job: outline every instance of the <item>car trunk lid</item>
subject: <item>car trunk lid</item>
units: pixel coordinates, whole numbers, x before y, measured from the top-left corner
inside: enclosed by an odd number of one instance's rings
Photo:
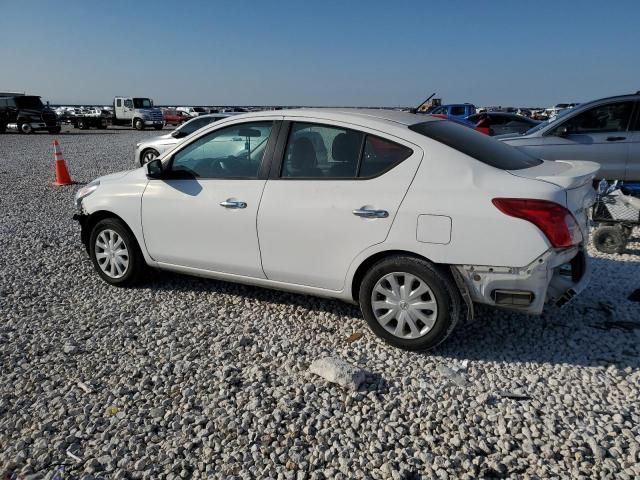
[[[564,189],[566,194],[566,206],[574,215],[578,221],[583,232],[588,232],[588,224],[587,213],[590,206],[594,203],[596,194],[593,185],[594,178],[600,167],[596,162],[580,161],[556,160],[558,161],[544,161],[539,165],[525,169],[507,171],[512,175],[525,178],[535,179],[556,185]]]

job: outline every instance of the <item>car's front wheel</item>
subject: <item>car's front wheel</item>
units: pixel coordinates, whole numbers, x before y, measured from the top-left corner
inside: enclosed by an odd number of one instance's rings
[[[135,129],[140,131],[144,130],[144,123],[142,119],[137,118],[136,120],[135,118],[133,125]]]
[[[141,166],[142,166],[158,157],[159,153],[154,149],[151,148],[144,150],[141,155],[141,159],[140,162]]]
[[[122,286],[129,286],[135,284],[141,279],[146,267],[146,263],[135,238],[122,221],[115,218],[109,218],[99,221],[93,228],[90,237],[89,251],[94,267],[103,280],[113,285]]]
[[[420,258],[395,256],[384,259],[373,265],[365,275],[362,281],[359,292],[359,302],[365,319],[374,332],[391,345],[407,350],[422,351],[432,349],[446,339],[454,329],[460,316],[460,294],[454,282],[430,263]]]

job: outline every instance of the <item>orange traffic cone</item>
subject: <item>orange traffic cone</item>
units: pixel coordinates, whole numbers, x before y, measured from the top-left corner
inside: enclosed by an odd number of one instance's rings
[[[59,142],[56,138],[53,142],[54,149],[55,171],[55,180],[54,185],[58,186],[62,186],[74,184],[71,178],[65,161],[62,156],[62,152],[59,145]]]

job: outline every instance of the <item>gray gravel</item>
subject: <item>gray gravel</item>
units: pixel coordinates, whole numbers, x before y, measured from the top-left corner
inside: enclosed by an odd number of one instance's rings
[[[74,187],[51,187],[53,164],[51,135],[0,134],[0,473],[45,474],[64,463],[68,478],[350,478],[384,479],[509,477],[637,479],[640,475],[639,392],[640,304],[627,299],[639,287],[640,231],[628,254],[616,256],[595,255],[593,280],[588,290],[566,309],[549,308],[541,318],[481,309],[477,323],[459,328],[449,342],[430,355],[408,353],[386,346],[368,331],[356,308],[339,302],[163,273],[139,289],[112,288],[98,279],[79,241],[77,225],[72,221]],[[59,135],[73,177],[82,182],[132,166],[133,143],[158,132],[135,132],[124,129]],[[368,372],[358,391],[348,391],[307,371],[314,360],[330,356],[339,358]]]

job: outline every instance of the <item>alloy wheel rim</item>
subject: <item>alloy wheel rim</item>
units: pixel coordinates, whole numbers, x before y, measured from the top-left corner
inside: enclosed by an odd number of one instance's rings
[[[105,274],[111,278],[116,279],[123,277],[127,272],[129,264],[129,255],[127,247],[123,239],[116,231],[109,229],[105,229],[100,232],[97,237],[95,243],[95,257],[100,268]]]
[[[379,324],[388,332],[396,337],[404,339],[415,339],[426,335],[433,327],[437,318],[438,310],[437,302],[432,290],[423,280],[416,276],[406,272],[393,272],[384,276],[375,284],[371,296],[371,304],[374,315]]]
[[[157,155],[155,151],[151,150],[146,152],[143,158],[144,163],[147,163],[151,161],[157,157]]]

